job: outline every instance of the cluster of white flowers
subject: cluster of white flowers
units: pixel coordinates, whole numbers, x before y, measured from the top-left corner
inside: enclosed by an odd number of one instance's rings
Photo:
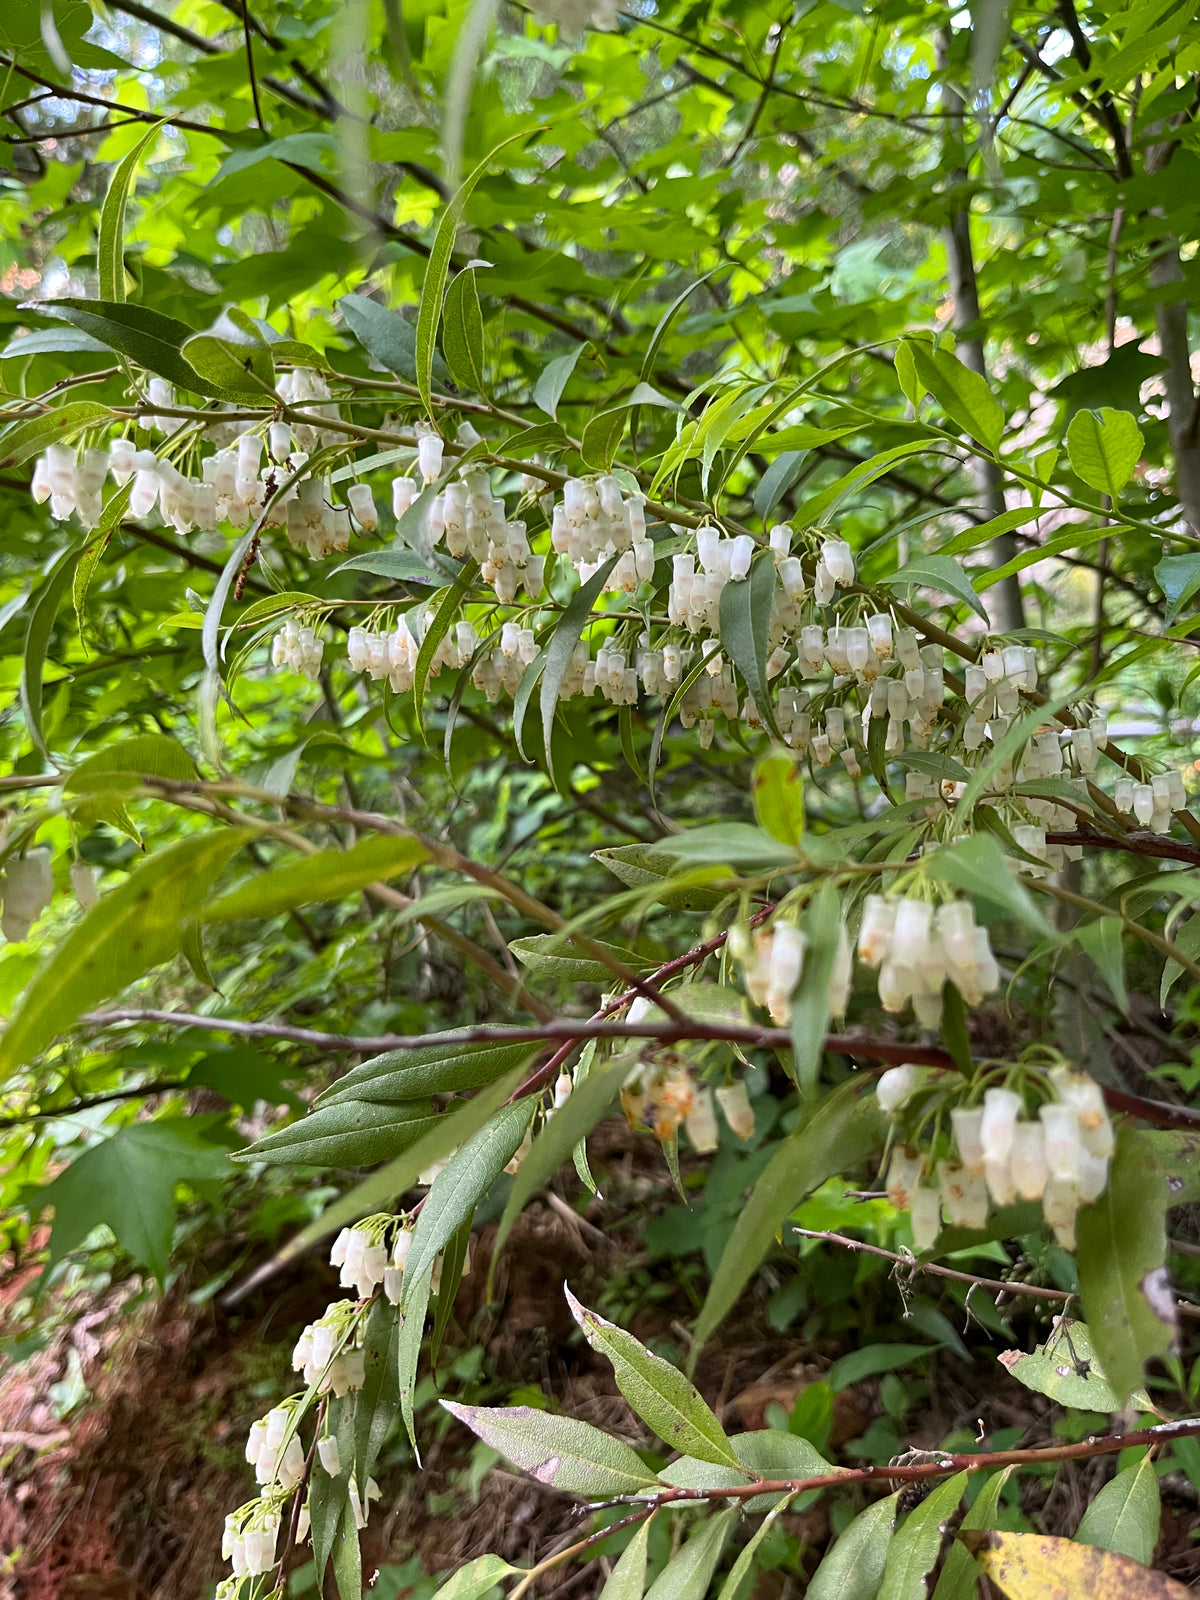
[[[744,925],[737,924],[729,931],[728,950],[743,968],[746,991],[753,1003],[766,1009],[777,1026],[786,1028],[791,1022],[793,996],[802,976],[808,940],[802,928],[777,917],[772,923],[751,933]],[[848,1004],[853,973],[853,957],[844,930],[840,929],[830,983],[829,1008],[833,1016],[844,1016]]]
[[[878,986],[880,1002],[886,1011],[902,1013],[911,1001],[917,1021],[924,1027],[936,1027],[941,1020],[943,984],[949,978],[968,1005],[975,1005],[999,986],[1000,975],[986,928],[976,925],[973,904],[965,900],[949,901],[935,908],[931,902],[914,896],[891,898],[869,893],[864,902],[857,954],[866,966],[879,969]]]
[[[219,1585],[216,1592],[219,1600],[223,1592],[227,1594],[235,1592],[239,1580],[245,1577],[256,1577],[267,1573],[276,1565],[280,1517],[278,1509],[271,1509],[265,1501],[255,1501],[226,1517],[222,1545],[222,1559],[232,1562],[233,1580]]]
[[[451,481],[432,501],[417,543],[427,555],[444,541],[447,552],[457,560],[469,556],[480,564],[481,577],[493,587],[500,604],[511,604],[521,586],[532,599],[541,597],[544,586],[544,558],[531,550],[524,521],[507,521],[505,503],[494,497],[486,470],[469,470],[463,478]],[[418,489],[414,481],[408,477],[395,479],[392,488],[393,511],[399,518],[411,507]],[[431,435],[421,440],[422,445],[435,436]]]
[[[274,639],[272,647],[272,665],[276,667],[285,666],[294,671],[301,673],[311,681],[317,681],[325,644],[311,625],[300,625],[295,618],[289,618]]]
[[[608,560],[621,556],[610,578],[611,587],[634,593],[639,581],[651,581],[654,569],[654,549],[646,534],[644,499],[638,494],[626,499],[619,481],[611,475],[603,475],[593,480],[569,479],[563,484],[563,499],[554,505],[551,518],[551,545],[555,552],[566,557],[575,567],[584,583]]]
[[[1035,1121],[1024,1118],[1024,1096],[1006,1087],[989,1087],[979,1105],[955,1105],[949,1113],[958,1160],[941,1159],[936,1162],[936,1185],[923,1181],[930,1161],[926,1155],[901,1144],[894,1148],[886,1181],[889,1200],[900,1209],[910,1209],[914,1240],[920,1251],[934,1247],[944,1215],[949,1224],[978,1230],[985,1226],[991,1205],[1006,1207],[1018,1201],[1041,1201],[1046,1222],[1063,1248],[1075,1248],[1075,1218],[1080,1206],[1098,1199],[1106,1187],[1115,1138],[1100,1086],[1089,1076],[1058,1065],[1045,1074],[1045,1086],[1055,1097],[1041,1100]],[[931,1074],[908,1064],[883,1073],[877,1091],[880,1107],[890,1116],[897,1116]]]
[[[472,682],[485,696],[489,703],[496,703],[502,691],[515,695],[526,669],[536,657],[538,650],[535,634],[531,628],[524,628],[510,619],[502,624],[499,642],[495,648],[476,661],[472,673]]]
[[[1167,773],[1155,775],[1150,783],[1138,782],[1124,774],[1116,780],[1113,797],[1116,808],[1119,812],[1133,815],[1139,823],[1160,834],[1168,831],[1173,811],[1184,808],[1187,799],[1181,772],[1175,770]]]
[[[320,1319],[305,1327],[293,1351],[292,1369],[301,1372],[306,1388],[315,1385],[318,1393],[330,1391],[339,1399],[350,1391],[361,1387],[365,1376],[364,1358],[361,1350],[348,1347],[348,1342],[359,1328],[358,1306],[355,1301],[343,1300],[331,1304]]]
[[[305,1463],[304,1451],[294,1425],[294,1410],[288,1406],[276,1406],[265,1417],[256,1420],[250,1429],[245,1450],[246,1461],[254,1467],[257,1482],[263,1486],[277,1485],[288,1494],[303,1480]]]
[[[27,937],[33,924],[51,902],[54,885],[51,853],[45,847],[27,850],[24,855],[11,857],[0,875],[0,894],[3,898],[3,910],[0,916],[0,929],[8,942],[20,942]]]
[[[386,677],[393,691],[401,693],[412,689],[421,641],[414,635],[408,616],[401,614],[390,633],[357,625],[350,627],[347,643],[349,665],[354,672],[366,672],[373,681]],[[478,642],[473,625],[467,621],[460,621],[439,641],[430,665],[430,677],[436,677],[444,668],[457,669],[473,656]]]

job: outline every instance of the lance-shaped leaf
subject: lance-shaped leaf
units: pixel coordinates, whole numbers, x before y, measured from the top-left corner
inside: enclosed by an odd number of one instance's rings
[[[536,1098],[531,1095],[499,1110],[461,1146],[434,1180],[418,1218],[406,1266],[405,1283],[431,1269],[436,1256],[446,1246],[459,1227],[473,1215],[475,1207],[516,1152],[521,1143],[533,1113]],[[407,1292],[403,1293],[401,1304],[407,1307]]]
[[[853,1168],[884,1141],[884,1124],[873,1094],[863,1092],[863,1086],[851,1080],[835,1089],[806,1120],[780,1143],[744,1206],[720,1259],[695,1329],[691,1361],[693,1366],[705,1341],[730,1310],[774,1242],[790,1212],[818,1186],[832,1176]]]
[[[656,1478],[628,1444],[579,1419],[557,1416],[528,1407],[494,1408],[472,1406],[441,1400],[442,1406],[511,1464],[548,1486],[592,1499],[641,1494],[653,1488]]]
[[[87,332],[117,354],[127,357],[137,365],[171,382],[177,389],[188,390],[216,398],[239,399],[240,394],[226,392],[200,376],[182,354],[182,347],[197,331],[179,319],[147,306],[77,298],[65,298],[39,304],[39,314],[59,318]]]
[[[329,1404],[328,1431],[336,1439],[342,1469],[335,1477],[327,1473],[318,1456],[314,1459],[310,1472],[308,1503],[311,1521],[311,1545],[317,1574],[323,1577],[346,1509],[350,1476],[350,1464],[355,1461],[356,1407],[349,1399],[330,1399]],[[357,1530],[353,1535],[357,1544]]]
[[[978,1573],[974,1561],[963,1544],[956,1539],[947,1552],[932,1600],[975,1600],[978,1584]],[[1014,1468],[1009,1467],[991,1474],[963,1519],[960,1528],[964,1531],[986,1530],[993,1527],[999,1514],[1000,1497]]]
[[[20,466],[33,457],[40,454],[51,444],[73,437],[88,427],[110,423],[114,415],[108,407],[92,401],[78,401],[48,410],[39,416],[13,423],[0,432],[0,469]]]
[[[614,556],[606,561],[572,596],[560,618],[546,652],[540,687],[540,706],[545,747],[549,752],[553,723],[559,692],[585,625],[591,617],[595,603],[601,594],[618,557]]]
[[[443,313],[442,343],[447,363],[456,383],[468,393],[485,394],[483,322],[474,268],[465,268],[456,275],[447,289]]]
[[[719,630],[721,643],[741,675],[760,715],[777,739],[782,740],[777,728],[767,674],[767,662],[771,652],[770,639],[771,614],[776,584],[775,556],[769,551],[758,551],[753,558],[748,579],[727,583],[721,593],[719,609]]]
[[[723,1427],[693,1384],[675,1366],[646,1349],[630,1334],[583,1306],[567,1287],[565,1293],[573,1316],[592,1348],[607,1357],[613,1367],[617,1386],[637,1415],[672,1449],[703,1460],[736,1468],[740,1465]]]
[[[579,952],[565,934],[529,935],[513,941],[509,947],[518,960],[538,978],[552,978],[565,982],[608,983],[612,970],[602,962]],[[623,946],[596,939],[595,943],[631,969],[640,973],[653,970],[656,964]]]
[[[0,1081],[32,1058],[86,1010],[109,998],[150,968],[178,953],[184,930],[199,909],[216,874],[250,835],[249,829],[226,828],[189,837],[143,861],[124,883],[110,892],[78,923],[34,980],[0,1041]]]
[[[408,1303],[401,1312],[397,1344],[397,1381],[403,1422],[419,1466],[421,1461],[415,1428],[415,1402],[416,1378],[431,1288],[432,1266],[418,1278],[406,1271],[404,1280]]]
[[[643,1521],[621,1555],[601,1591],[600,1600],[642,1600],[645,1589],[649,1532],[654,1519],[651,1515]]]
[[[848,1525],[824,1557],[806,1590],[806,1600],[875,1600],[889,1552],[897,1511],[898,1494],[894,1494],[869,1506]]]
[[[320,1095],[315,1103],[319,1107],[351,1098],[393,1103],[481,1087],[527,1063],[536,1045],[522,1042],[509,1045],[449,1043],[389,1051],[358,1064]]]
[[[43,756],[50,757],[43,732],[43,678],[46,657],[61,601],[71,582],[82,548],[76,545],[67,549],[59,556],[38,592],[30,610],[25,639],[20,687],[20,702],[27,730],[32,743]]]
[[[414,713],[419,727],[424,735],[422,708],[426,689],[436,653],[460,610],[462,603],[478,572],[477,562],[469,558],[461,568],[454,582],[443,592],[432,617],[428,617],[415,664],[413,685]]]
[[[1141,1461],[1119,1472],[1100,1491],[1086,1509],[1075,1534],[1077,1541],[1133,1559],[1147,1566],[1152,1561],[1159,1536],[1161,1516],[1161,1502],[1157,1475],[1150,1457],[1145,1455]]]
[[[922,388],[930,393],[948,417],[994,454],[1003,432],[1004,415],[985,378],[966,366],[951,352],[943,348],[934,348],[920,339],[907,342],[916,378]]]
[[[1126,1556],[1109,1553],[1065,1538],[989,1531],[960,1534],[963,1543],[971,1550],[984,1573],[1009,1600],[1044,1600],[1052,1594],[1056,1600],[1157,1600],[1186,1600],[1195,1592],[1161,1573],[1153,1572]]]
[[[960,564],[954,557],[942,554],[931,554],[916,557],[895,573],[881,579],[887,588],[926,587],[949,595],[964,602],[986,621],[986,611],[968,576]]]
[[[684,1544],[673,1556],[647,1592],[646,1600],[703,1600],[739,1512],[735,1506],[706,1519],[694,1527]]]
[[[1060,1317],[1044,1344],[1027,1354],[1015,1349],[1003,1352],[997,1358],[1009,1373],[1027,1388],[1047,1396],[1062,1406],[1080,1410],[1116,1412],[1122,1405],[1106,1376],[1085,1322]],[[1138,1410],[1152,1410],[1149,1396],[1139,1387],[1129,1398]]]
[[[126,207],[137,169],[146,150],[158,137],[164,121],[158,121],[152,125],[125,156],[115,169],[100,213],[97,244],[97,267],[100,298],[120,303],[126,300],[125,275],[123,252]]]
[[[803,777],[799,763],[794,754],[785,750],[774,750],[756,764],[752,782],[752,795],[756,819],[762,829],[787,846],[799,850],[803,838],[805,818]]]
[[[1166,1210],[1175,1201],[1163,1179],[1143,1158],[1136,1135],[1122,1128],[1105,1191],[1098,1200],[1080,1211],[1077,1223],[1080,1292],[1087,1324],[1105,1372],[1122,1404],[1141,1384],[1145,1361],[1166,1355],[1175,1347],[1178,1315],[1166,1268]]]
[[[364,1380],[353,1408],[353,1455],[355,1478],[363,1486],[371,1474],[396,1410],[398,1399],[398,1339],[400,1323],[396,1310],[382,1295],[371,1306],[362,1350],[364,1370]]]
[[[394,1104],[349,1099],[312,1111],[286,1127],[275,1130],[233,1156],[234,1161],[265,1160],[274,1165],[369,1166],[388,1161],[411,1148],[443,1120],[435,1114],[429,1101],[410,1101]]]
[[[435,1593],[431,1600],[478,1600],[505,1578],[518,1570],[494,1554],[485,1554],[459,1568]]]
[[[428,858],[424,845],[415,838],[381,835],[364,838],[346,851],[324,850],[259,875],[244,886],[204,907],[203,922],[212,923],[273,916],[298,905],[338,899],[359,891],[374,881],[384,881],[423,863]]]
[[[926,1580],[937,1561],[943,1540],[944,1524],[957,1508],[969,1475],[963,1471],[937,1486],[923,1503],[909,1515],[891,1542],[878,1593],[878,1600],[924,1600],[927,1592]]]

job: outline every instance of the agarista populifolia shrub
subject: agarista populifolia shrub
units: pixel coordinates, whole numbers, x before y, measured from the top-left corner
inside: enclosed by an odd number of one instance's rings
[[[701,1600],[744,1523],[721,1595],[734,1600],[770,1528],[808,1492],[829,1490],[847,1513],[806,1590],[816,1600],[916,1600],[973,1474],[970,1523],[942,1563],[937,1600],[972,1594],[981,1569],[1011,1598],[1166,1595],[1117,1539],[1002,1533],[1007,1475],[1083,1454],[1194,1443],[1200,1420],[1164,1409],[1181,1392],[1179,1299],[1167,1273],[1167,1208],[1200,1192],[1191,1109],[1131,1092],[1060,1021],[1062,994],[1125,1018],[1141,989],[1160,1006],[1196,982],[1200,839],[1191,748],[1139,743],[1153,647],[1184,677],[1200,563],[1185,432],[1145,398],[1055,410],[1049,365],[1015,402],[1007,375],[1048,355],[1013,327],[989,378],[975,313],[940,305],[830,350],[823,326],[705,338],[702,319],[668,372],[663,354],[684,298],[560,347],[573,290],[529,334],[527,297],[488,289],[488,217],[512,202],[502,145],[438,197],[412,322],[386,307],[388,274],[321,308],[328,334],[310,345],[271,295],[227,306],[205,331],[127,295],[153,291],[158,260],[127,272],[127,207],[159,131],[151,127],[118,161],[98,223],[91,294],[38,299],[26,311],[41,353],[102,355],[112,368],[6,399],[0,454],[38,538],[19,668],[20,727],[3,848],[3,937],[15,947],[48,926],[57,948],[23,983],[0,1047],[7,1075],[61,1061],[119,993],[182,956],[197,987],[214,984],[204,951],[265,920],[358,896],[437,941],[495,991],[461,1027],[393,1035],[303,1030],[303,1041],[357,1061],[236,1154],[250,1176],[369,1168],[267,1267],[326,1241],[343,1291],[298,1337],[292,1390],[252,1423],[244,1451],[255,1492],[225,1519],[221,1600],[279,1595],[306,1551],[346,1600],[363,1590],[358,1538],[380,1497],[381,1451],[395,1417],[418,1449],[417,1384],[472,1262],[472,1222],[488,1197],[496,1261],[523,1206],[571,1163],[591,1188],[586,1140],[603,1117],[622,1115],[679,1183],[679,1152],[767,1151],[719,1254],[691,1335],[691,1368],[772,1251],[794,1260],[800,1207],[828,1180],[855,1175],[850,1231],[887,1210],[899,1274],[947,1271],[977,1296],[1037,1294],[1059,1314],[1032,1354],[1004,1352],[1014,1378],[1057,1402],[1068,1379],[1118,1422],[1081,1445],[941,1452],[847,1468],[783,1427],[733,1434],[681,1369],[566,1293],[577,1327],[660,1452],[551,1409],[442,1404],[499,1458],[620,1521],[620,1552],[602,1523],[524,1572],[485,1555],[448,1578],[445,1600],[477,1600],[502,1583],[513,1600],[561,1559],[616,1553],[609,1600],[640,1600],[653,1561],[664,1600]],[[188,662],[177,701],[120,728],[117,688],[98,704],[104,737],[69,722],[71,694],[46,685],[71,610],[84,631],[108,562],[144,545],[184,566],[187,609],[151,618]],[[461,847],[454,742],[470,720],[571,811],[615,770],[640,797],[638,840],[597,847],[585,903],[552,881],[575,847],[551,838],[541,878]],[[572,3],[500,23],[602,80],[648,19]],[[1143,5],[1138,87],[1079,78],[1070,104],[1121,94],[1132,127],[1143,90],[1189,130],[1176,78],[1196,36],[1153,34]],[[296,776],[318,719],[323,736],[377,773],[370,792]],[[1159,1515],[1155,1474],[1134,1462],[1107,1487],[1145,1532]],[[518,926],[502,962],[449,918],[479,900]],[[1079,598],[1034,567],[1060,556],[1097,581],[1098,626],[1081,632]],[[293,737],[294,760],[255,766],[244,733],[265,708]],[[442,816],[401,808],[388,763],[413,751]],[[525,127],[551,215],[554,128]],[[212,1015],[121,1010],[123,1021],[204,1026]],[[789,37],[774,23],[771,70],[751,83],[767,104]],[[140,635],[121,661],[152,676],[158,648]],[[55,1177],[52,1266],[70,1208]],[[1033,1249],[1056,1263],[1055,1287],[1023,1269]],[[1013,70],[1014,97],[1043,59],[1031,45]],[[713,170],[739,168],[748,119]],[[94,846],[115,836],[146,855],[109,858]],[[294,144],[262,161],[306,172]],[[754,303],[737,278],[712,304]],[[765,254],[771,286],[799,274]],[[766,1118],[768,1074],[788,1109]]]

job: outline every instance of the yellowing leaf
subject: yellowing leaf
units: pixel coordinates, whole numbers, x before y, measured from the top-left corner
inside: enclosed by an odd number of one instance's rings
[[[981,1569],[1009,1600],[1104,1600],[1185,1600],[1191,1592],[1181,1584],[1130,1559],[1063,1538],[991,1532],[960,1533],[961,1540],[973,1552]]]

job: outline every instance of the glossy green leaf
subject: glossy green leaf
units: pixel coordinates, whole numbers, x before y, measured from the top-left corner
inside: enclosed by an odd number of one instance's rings
[[[1154,568],[1154,574],[1166,602],[1165,622],[1171,623],[1200,590],[1200,551],[1179,555],[1162,556]],[[4,436],[0,436],[0,449],[4,448]]]
[[[724,1550],[725,1545],[739,1514],[736,1508],[730,1508],[708,1517],[694,1526],[680,1549],[674,1554],[647,1592],[645,1600],[703,1600]]]
[[[863,1085],[850,1080],[829,1094],[804,1121],[780,1142],[742,1209],[720,1259],[694,1331],[691,1366],[711,1334],[731,1309],[772,1245],[790,1212],[828,1177],[852,1170],[884,1142],[884,1124],[873,1094],[863,1092]]]
[[[404,1283],[407,1296],[407,1307],[401,1312],[397,1343],[397,1383],[404,1425],[419,1466],[421,1462],[415,1427],[415,1402],[416,1380],[431,1289],[432,1263],[429,1269],[418,1278],[406,1272]]]
[[[632,1335],[583,1306],[567,1288],[566,1293],[571,1312],[591,1347],[611,1361],[617,1386],[635,1412],[669,1448],[704,1460],[737,1468],[739,1463],[723,1427],[693,1384],[678,1368],[645,1348]]]
[[[586,345],[580,343],[565,355],[554,358],[543,368],[534,386],[532,395],[533,403],[553,419],[557,420],[557,408],[565,388]]]
[[[405,1283],[424,1274],[463,1223],[472,1216],[477,1205],[512,1158],[523,1139],[535,1107],[534,1097],[526,1097],[498,1110],[460,1146],[434,1180],[417,1219],[405,1272]],[[402,1295],[402,1308],[408,1308],[407,1286]]]
[[[1123,1011],[1128,1011],[1129,1001],[1125,977],[1124,953],[1122,939],[1124,928],[1121,919],[1116,916],[1105,916],[1080,924],[1074,930],[1078,942],[1091,958],[1105,983]]]
[[[462,391],[482,395],[486,394],[483,325],[475,269],[466,268],[456,274],[447,288],[443,313],[442,343],[450,373]]]
[[[27,732],[34,747],[49,760],[49,752],[43,732],[43,682],[46,657],[62,599],[70,584],[82,551],[78,545],[68,547],[57,559],[32,604],[26,629],[20,685],[20,702]]]
[[[427,1101],[414,1100],[397,1104],[347,1099],[323,1106],[282,1128],[275,1129],[236,1154],[234,1160],[246,1162],[262,1160],[272,1165],[298,1165],[320,1167],[373,1166],[393,1159],[411,1149],[441,1121]]]
[[[97,265],[100,299],[119,303],[126,300],[125,269],[123,255],[126,207],[137,169],[146,151],[158,138],[163,122],[159,120],[150,127],[118,165],[113,173],[99,217],[97,248]]]
[[[560,689],[569,668],[573,653],[592,614],[596,602],[602,594],[618,557],[613,555],[572,596],[558,622],[546,651],[545,663],[540,682],[540,708],[545,749],[550,750],[553,725]]]
[[[722,591],[720,601],[720,642],[742,677],[766,725],[779,738],[766,669],[771,650],[770,637],[771,614],[776,585],[776,568],[773,553],[760,550],[752,560],[749,577],[742,582],[728,582]]]
[[[805,822],[803,779],[799,763],[791,752],[774,750],[756,764],[752,781],[752,793],[756,819],[765,831],[786,845],[798,850],[802,842]]]
[[[371,1475],[398,1406],[398,1341],[400,1321],[397,1311],[383,1296],[379,1296],[370,1308],[363,1345],[364,1377],[353,1412],[353,1460],[356,1481],[363,1486]]]
[[[521,963],[530,969],[532,976],[541,979],[549,978],[564,982],[607,983],[612,975],[611,967],[583,952],[564,934],[530,935],[513,941],[508,947]],[[628,967],[640,973],[652,971],[655,964],[625,947],[596,939],[595,944]]]
[[[1077,1221],[1077,1261],[1083,1310],[1099,1359],[1116,1395],[1123,1401],[1141,1386],[1145,1362],[1173,1350],[1177,1336],[1177,1314],[1166,1266],[1166,1210],[1173,1200],[1162,1177],[1145,1163],[1137,1140],[1128,1129],[1121,1128],[1107,1186],[1099,1200],[1081,1209]]]
[[[919,384],[932,396],[948,417],[994,454],[1003,434],[1004,414],[986,379],[966,366],[951,352],[943,348],[936,348],[919,340],[907,341],[914,371]]]
[[[627,1444],[588,1423],[523,1406],[504,1408],[473,1406],[442,1400],[442,1407],[512,1464],[546,1486],[595,1499],[645,1492],[654,1486],[654,1475]]]
[[[880,580],[887,588],[897,589],[919,587],[932,589],[965,603],[980,617],[985,620],[987,615],[983,604],[962,566],[954,557],[943,554],[918,555],[896,572]]]
[[[1099,1492],[1086,1509],[1075,1534],[1076,1541],[1132,1558],[1149,1567],[1158,1543],[1161,1517],[1161,1504],[1158,1481],[1153,1462],[1148,1455],[1135,1464],[1120,1471]]]
[[[256,876],[248,884],[205,906],[201,917],[207,924],[274,916],[297,905],[334,900],[359,891],[371,883],[390,879],[423,863],[428,857],[424,844],[412,836],[369,835],[344,851],[321,851]]]
[[[898,1493],[872,1503],[854,1518],[827,1552],[808,1586],[805,1600],[875,1600],[888,1558],[897,1512]]]
[[[978,1567],[964,1545],[956,1539],[948,1549],[932,1600],[976,1600],[978,1585]],[[999,1515],[1000,1497],[1015,1468],[1008,1467],[991,1474],[963,1518],[959,1528],[968,1532],[993,1528]]]
[[[531,1057],[537,1046],[524,1042],[508,1045],[451,1043],[384,1052],[353,1067],[317,1098],[316,1105],[325,1105],[348,1099],[363,1099],[391,1103],[482,1087],[524,1065]]]
[[[892,1539],[878,1592],[878,1600],[926,1600],[928,1575],[936,1563],[943,1541],[944,1525],[957,1509],[968,1479],[968,1473],[962,1472],[935,1487],[923,1503],[910,1513]]]
[[[984,900],[1037,934],[1046,935],[1050,930],[1030,894],[1016,878],[997,839],[992,834],[976,833],[959,839],[930,857],[930,872],[939,880]]]
[[[169,381],[180,390],[191,391],[218,398],[240,398],[237,393],[228,394],[200,377],[183,356],[182,347],[196,331],[177,318],[146,306],[106,301],[65,298],[40,304],[40,314],[60,318],[88,333],[119,355],[126,356],[138,366]]]
[[[147,970],[178,953],[184,924],[196,916],[221,868],[247,840],[249,830],[228,827],[192,835],[146,859],[75,926],[31,984],[0,1040],[0,1082],[36,1055],[81,1014],[115,994]]]
[[[415,383],[417,378],[416,353],[416,331],[402,315],[367,296],[355,293],[342,296],[336,303],[348,328],[361,345],[379,365],[409,383]],[[434,352],[432,364],[432,376],[441,384],[449,375],[440,355]]]
[[[1071,421],[1067,433],[1067,448],[1072,470],[1088,485],[1103,492],[1114,502],[1128,482],[1142,453],[1143,437],[1132,413],[1102,406],[1099,410],[1078,410]]]
[[[19,466],[41,453],[51,444],[73,438],[87,428],[111,422],[113,414],[109,407],[93,401],[75,401],[47,410],[38,416],[10,424],[0,432],[0,468],[6,469]]]

